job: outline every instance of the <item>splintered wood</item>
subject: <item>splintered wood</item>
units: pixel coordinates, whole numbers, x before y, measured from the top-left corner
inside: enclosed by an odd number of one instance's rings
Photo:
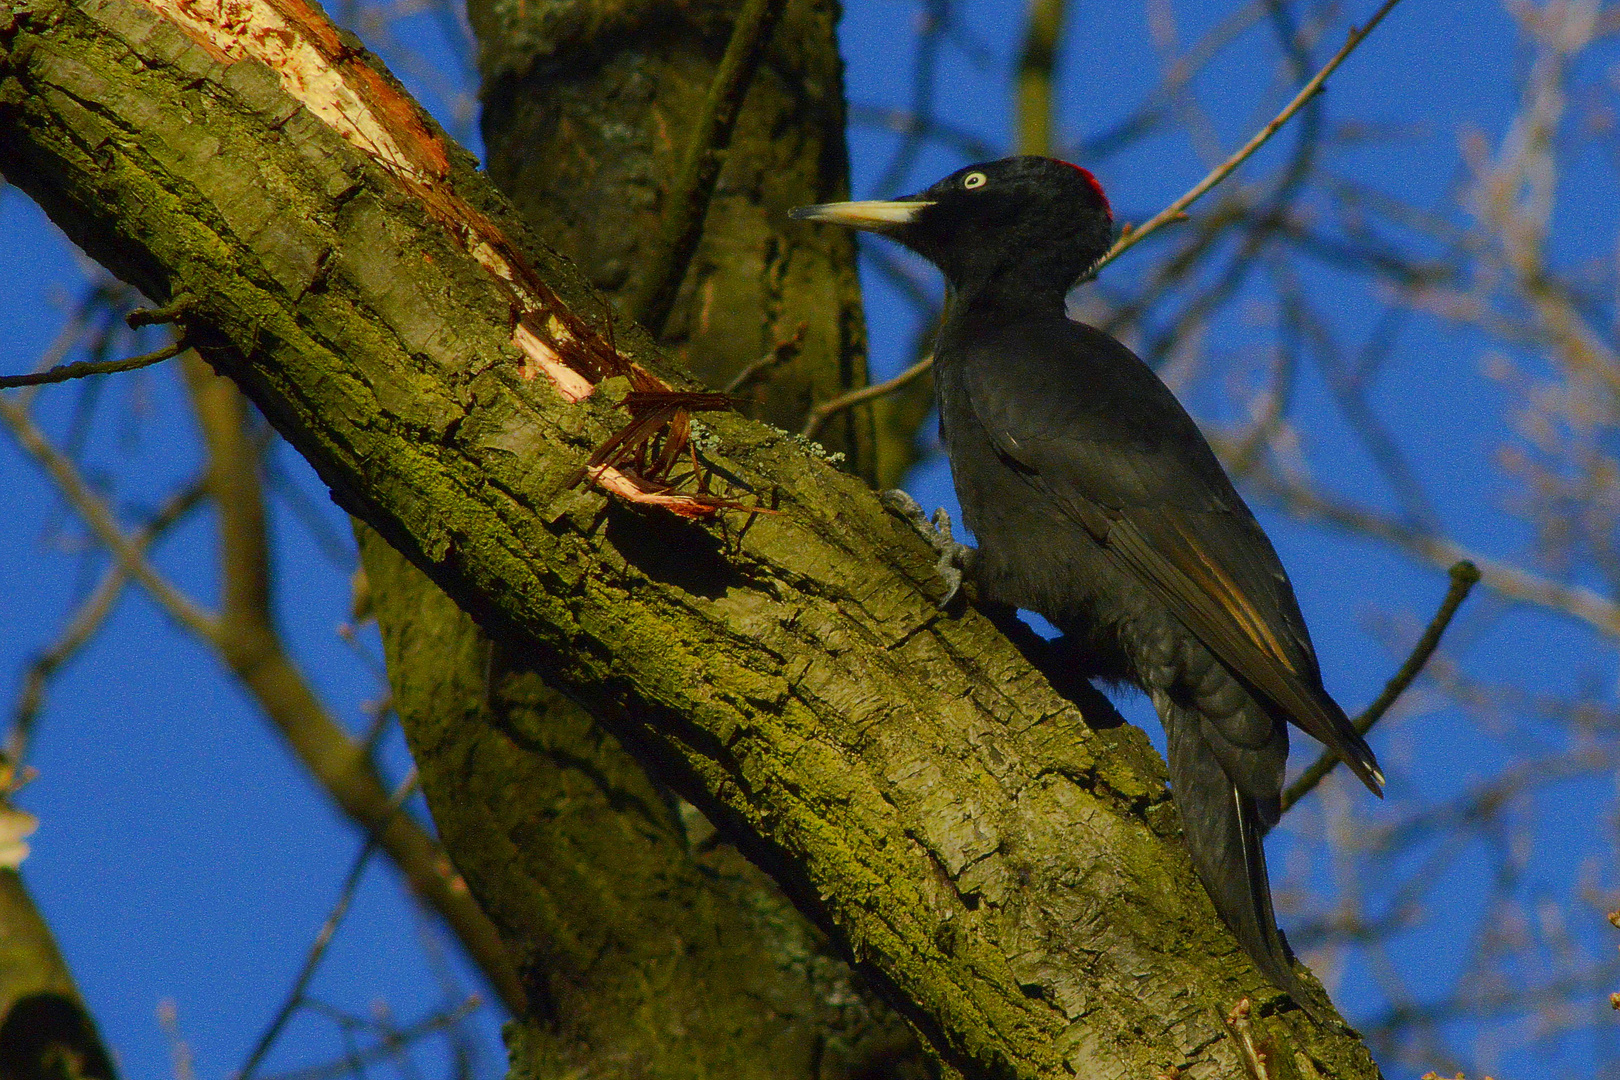
[[[320,10],[300,0],[140,0],[172,22],[222,62],[259,61],[278,77],[282,90],[406,187],[480,265],[505,286],[512,298],[512,343],[523,358],[520,375],[528,380],[543,375],[564,400],[575,404],[588,398],[603,379],[624,375],[633,390],[625,402],[632,420],[599,448],[576,477],[628,502],[662,508],[684,517],[708,517],[723,509],[758,510],[709,492],[709,476],[689,438],[692,412],[732,408],[731,397],[679,391],[626,357],[559,300],[492,220],[461,199],[450,182],[449,149],[427,116],[359,49],[349,44]],[[693,471],[672,480],[674,466],[689,459]],[[676,492],[676,484],[695,480],[697,492]]]

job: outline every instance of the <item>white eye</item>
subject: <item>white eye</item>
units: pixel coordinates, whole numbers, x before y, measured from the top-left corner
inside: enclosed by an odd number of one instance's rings
[[[963,188],[970,190],[982,187],[987,183],[987,178],[985,174],[981,172],[972,172],[963,178],[962,183]]]

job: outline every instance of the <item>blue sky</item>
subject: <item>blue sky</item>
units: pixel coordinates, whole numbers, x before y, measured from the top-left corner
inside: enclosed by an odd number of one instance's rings
[[[173,1000],[200,1077],[233,1073],[288,988],[359,844],[210,656],[132,589],[96,642],[55,682],[30,761],[41,774],[19,801],[43,820],[25,873],[128,1077],[171,1076],[170,1047],[154,1016],[159,1001]],[[1512,117],[1525,51],[1502,7],[1407,0],[1332,80],[1324,102],[1330,122],[1356,120],[1406,132],[1402,139],[1329,149],[1326,169],[1423,206],[1445,206],[1459,178],[1459,132],[1473,128],[1493,145]],[[1423,317],[1410,325],[1372,403],[1406,448],[1450,533],[1492,555],[1515,557],[1529,540],[1525,526],[1501,509],[1507,493],[1488,459],[1508,435],[1504,391],[1480,374],[1490,341]],[[1381,618],[1425,619],[1444,591],[1444,576],[1370,541],[1350,540],[1259,508],[1295,581],[1332,689],[1352,712],[1372,697],[1399,661],[1375,630]],[[353,730],[365,727],[364,704],[382,695],[373,637],[344,641],[352,554],[324,552],[302,520],[312,513],[341,541],[348,525],[298,458],[279,446],[274,461],[288,480],[273,502],[279,621],[301,667]],[[13,442],[0,438],[0,486],[9,504],[0,573],[0,691],[6,694],[104,564]],[[319,997],[360,1014],[382,1000],[402,1026],[476,987],[476,979],[452,956],[455,990],[443,987],[421,944],[443,936],[414,913],[385,865],[375,864],[314,985]],[[191,422],[172,369],[159,368],[105,383],[82,458],[119,507],[148,509],[197,468]],[[1076,4],[1063,46],[1058,116],[1059,141],[1069,146],[1131,113],[1161,72],[1142,3]],[[54,336],[82,286],[85,262],[16,190],[0,190],[0,369],[28,369]],[[1597,685],[1599,701],[1614,704],[1613,644],[1564,619],[1478,601],[1458,635],[1465,663],[1541,694]],[[1530,737],[1564,738],[1528,717],[1491,737],[1431,695],[1416,695],[1416,713],[1373,740],[1401,794],[1438,799],[1526,754]],[[1002,0],[963,0],[954,11],[974,49],[944,48],[936,114],[1005,148],[1012,103],[1007,78],[1021,6]],[[1534,848],[1524,888],[1564,902],[1587,865],[1612,891],[1612,791],[1585,780],[1548,791],[1522,826]],[[920,6],[899,0],[850,3],[843,26],[849,95],[856,104],[904,105]],[[1422,1001],[1446,985],[1475,942],[1456,931],[1483,902],[1484,851],[1465,850],[1448,871],[1447,905],[1402,934],[1390,954]],[[1195,84],[1222,147],[1235,146],[1280,104],[1276,65],[1262,24],[1217,58]],[[1208,168],[1191,139],[1172,132],[1093,165],[1122,220],[1142,220],[1193,184]],[[1561,180],[1553,249],[1565,264],[1614,258],[1615,160],[1602,152],[1572,154]],[[1307,458],[1328,486],[1379,507],[1392,503],[1318,375],[1304,371],[1295,408]],[[1503,1076],[1591,1075],[1616,1060],[1613,1044],[1585,1036],[1506,1050],[1490,1064]],[[898,190],[874,190],[897,137],[859,125],[851,135],[857,197],[900,195],[966,163],[947,149],[927,147]],[[916,318],[866,265],[873,371],[880,377],[909,363]],[[1353,274],[1311,267],[1307,284],[1346,341],[1361,340],[1377,318],[1375,289]],[[157,565],[199,598],[214,595],[211,520],[200,513],[160,545]],[[331,1059],[344,1045],[331,1021],[299,1018],[266,1065],[274,1071]],[[1267,349],[1275,330],[1263,317],[1218,319],[1204,344],[1212,365]],[[1321,852],[1290,837],[1286,823],[1271,846],[1274,875],[1319,882],[1334,872]],[[1352,1018],[1378,1008],[1385,992],[1352,954],[1337,996]],[[84,389],[43,391],[37,418],[59,443],[72,431]],[[1173,5],[1181,48],[1238,5],[1225,1]],[[932,460],[907,483],[925,505],[954,505],[944,464]],[[1169,242],[1145,244],[1104,273],[1105,294],[1147,270]],[[504,1069],[493,1008],[478,1016],[481,1077]],[[398,38],[432,58],[444,50],[434,21],[420,16],[397,27]],[[1201,420],[1227,424],[1226,398],[1200,382],[1188,401]],[[1236,178],[1264,176],[1291,144],[1287,130]],[[1573,933],[1587,947],[1613,949],[1605,928],[1577,920]],[[1482,1028],[1447,1028],[1450,1052],[1467,1056]],[[396,779],[409,765],[396,738],[384,753]],[[1612,48],[1589,60],[1595,86],[1616,58]],[[1159,737],[1149,709],[1128,700],[1127,713]],[[1232,305],[1263,303],[1263,289],[1249,286]],[[1352,807],[1353,821],[1376,822],[1378,807]],[[1338,20],[1316,60],[1342,39]],[[1296,754],[1307,761],[1316,748],[1301,736]]]

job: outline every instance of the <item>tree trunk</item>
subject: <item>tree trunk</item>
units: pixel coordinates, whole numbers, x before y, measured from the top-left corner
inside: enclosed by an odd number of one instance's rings
[[[916,1048],[904,1021],[875,1002],[826,941],[733,845],[717,842],[701,817],[670,798],[591,716],[524,667],[492,656],[491,642],[436,586],[370,530],[360,531],[362,557],[384,641],[393,692],[441,837],[481,904],[500,928],[529,989],[530,1013],[507,1038],[517,1072],[524,1076],[796,1078],[919,1076]]]
[[[622,747],[518,655],[496,650],[435,586],[367,530],[361,544],[375,613],[384,632],[394,696],[440,832],[454,837],[457,867],[502,931],[526,976],[532,1008],[513,1041],[513,1060],[532,1075],[795,1077],[904,1075],[922,1067],[910,1029],[836,956],[827,941],[735,847],[710,834],[694,844],[688,828],[714,833],[696,810],[653,782]],[[653,209],[664,200],[727,38],[721,7],[693,19],[625,22],[584,3],[508,10],[482,3],[470,11],[484,41],[485,131],[494,177],[541,237],[571,256],[616,300],[636,294],[646,235],[659,227]],[[664,337],[703,359],[708,380],[722,386],[785,340],[786,360],[747,390],[750,409],[781,424],[797,424],[812,401],[865,382],[854,244],[834,231],[786,230],[780,208],[844,195],[844,124],[833,10],[803,3],[789,6],[761,73],[749,88],[704,234]],[[872,465],[871,426],[853,415],[831,433],[856,468]],[[546,64],[559,48],[564,35],[573,63]]]
[[[233,3],[227,20],[194,3],[38,0],[0,16],[0,168],[99,260],[156,299],[185,298],[184,330],[316,467],[338,501],[380,533],[510,651],[531,658],[653,772],[729,833],[898,1005],[946,1066],[972,1076],[1243,1075],[1243,1056],[1224,1018],[1246,996],[1270,1076],[1374,1077],[1377,1068],[1349,1031],[1317,1027],[1266,985],[1216,918],[1179,844],[1158,758],[1131,726],[1091,727],[981,615],[942,616],[930,550],[855,480],[780,432],[734,414],[706,413],[705,453],[777,512],[687,520],[702,507],[672,499],[635,506],[573,482],[585,457],[627,423],[618,403],[631,384],[690,386],[636,330],[617,326],[618,358],[601,341],[601,304],[576,271],[535,242],[472,165],[352,43],[295,0]],[[601,483],[634,494],[624,475],[601,473]]]

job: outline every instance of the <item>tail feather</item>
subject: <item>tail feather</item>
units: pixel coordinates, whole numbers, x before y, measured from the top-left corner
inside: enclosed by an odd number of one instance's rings
[[[1227,776],[1201,734],[1196,712],[1165,701],[1161,710],[1168,741],[1168,764],[1174,795],[1195,867],[1218,912],[1260,971],[1318,1021],[1324,1020],[1317,1005],[1303,989],[1294,969],[1292,953],[1275,919],[1262,840],[1266,825],[1260,801],[1242,794]]]

